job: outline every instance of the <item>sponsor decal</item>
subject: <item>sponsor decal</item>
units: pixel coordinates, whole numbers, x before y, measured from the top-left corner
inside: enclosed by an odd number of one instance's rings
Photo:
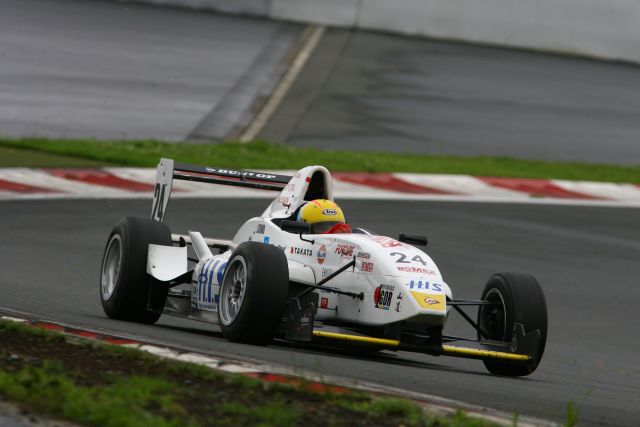
[[[320,301],[320,308],[327,309],[328,307],[328,298],[324,297],[322,297]]]
[[[384,236],[368,236],[369,238],[373,240],[379,244],[383,247],[388,248],[403,246],[404,245],[400,242],[392,238]]]
[[[226,260],[214,259],[210,259],[204,263],[198,276],[197,291],[197,300],[199,306],[217,306],[219,299],[219,289],[213,289],[214,287],[219,287],[222,281],[227,262]]]
[[[263,241],[263,243],[268,244],[270,243],[270,237],[268,236],[264,236]]]
[[[259,234],[264,234],[265,230],[265,224],[258,224],[256,229],[256,233]]]
[[[423,265],[424,266],[426,266],[426,261],[419,255],[415,255],[413,258],[409,259],[408,258],[405,254],[398,252],[391,252],[390,254],[391,256],[396,258],[394,263],[399,263],[410,264],[413,262],[419,263]]]
[[[276,175],[252,172],[241,171],[220,169],[210,167],[206,167],[206,172],[213,173],[228,176],[236,177],[240,177],[242,176],[247,178],[270,179],[275,179]]]
[[[365,272],[371,272],[373,271],[374,263],[370,262],[364,262],[364,260],[361,264],[361,270]]]
[[[444,294],[426,294],[418,292],[411,291],[411,294],[421,308],[438,311],[444,311],[446,307],[445,302],[445,298],[446,298]]]
[[[334,270],[332,269],[326,268],[322,268],[322,278],[325,278],[333,274]]]
[[[286,207],[290,206],[289,202],[289,198],[284,196],[280,196],[278,199],[278,203]]]
[[[321,245],[317,253],[317,260],[319,264],[323,264],[325,260],[327,254],[326,247],[323,245]]]
[[[370,259],[370,253],[366,252],[358,252],[357,255],[358,258],[369,259]]]
[[[333,216],[337,215],[337,211],[335,209],[329,208],[322,211],[323,215]]]
[[[397,269],[398,271],[410,273],[417,273],[429,275],[436,275],[436,271],[420,267],[410,266],[398,266]]]
[[[411,280],[408,285],[410,289],[416,289],[421,290],[438,292],[442,292],[442,284],[432,282],[424,281],[419,281]]]
[[[353,255],[354,246],[350,245],[340,244],[338,244],[335,249],[335,253],[340,255],[344,257],[352,257]]]
[[[375,307],[379,309],[389,310],[391,303],[395,286],[382,284],[375,289],[373,298]]]
[[[395,311],[398,312],[400,312],[401,304],[403,299],[403,295],[401,291],[397,296],[396,299]]]
[[[307,248],[290,247],[290,252],[291,254],[307,256],[312,256],[312,250]]]
[[[286,185],[285,190],[285,191],[294,193],[293,192],[295,191],[295,184],[291,183],[290,183]]]

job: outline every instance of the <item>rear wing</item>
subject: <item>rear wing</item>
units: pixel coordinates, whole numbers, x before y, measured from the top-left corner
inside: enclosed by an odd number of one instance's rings
[[[171,159],[162,158],[158,165],[152,206],[151,219],[162,222],[168,205],[174,179],[207,183],[212,184],[226,185],[265,190],[282,191],[292,178],[291,176],[244,170],[237,170],[178,163],[176,163]]]

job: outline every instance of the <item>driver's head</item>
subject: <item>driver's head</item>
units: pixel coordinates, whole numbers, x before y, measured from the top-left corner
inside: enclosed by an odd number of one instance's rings
[[[342,210],[337,204],[332,201],[323,199],[318,199],[308,202],[300,209],[297,220],[311,224],[311,234],[323,234],[331,232],[345,232],[344,228],[348,227],[345,223],[345,218]],[[337,226],[341,224],[344,226]]]

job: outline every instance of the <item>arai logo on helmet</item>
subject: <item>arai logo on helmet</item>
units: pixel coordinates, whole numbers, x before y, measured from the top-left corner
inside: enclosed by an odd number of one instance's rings
[[[323,245],[321,245],[317,253],[317,260],[319,264],[323,264],[325,260],[327,252],[326,251],[326,247]]]
[[[329,208],[322,211],[323,215],[326,215],[333,216],[337,215],[337,211],[335,209]]]

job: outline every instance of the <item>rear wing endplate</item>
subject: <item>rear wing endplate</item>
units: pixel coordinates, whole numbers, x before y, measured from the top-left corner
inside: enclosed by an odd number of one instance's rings
[[[167,209],[174,179],[214,184],[236,186],[255,189],[282,191],[292,178],[291,176],[244,170],[235,170],[179,163],[175,163],[172,159],[162,158],[159,163],[157,169],[151,216],[151,219],[162,222]]]

